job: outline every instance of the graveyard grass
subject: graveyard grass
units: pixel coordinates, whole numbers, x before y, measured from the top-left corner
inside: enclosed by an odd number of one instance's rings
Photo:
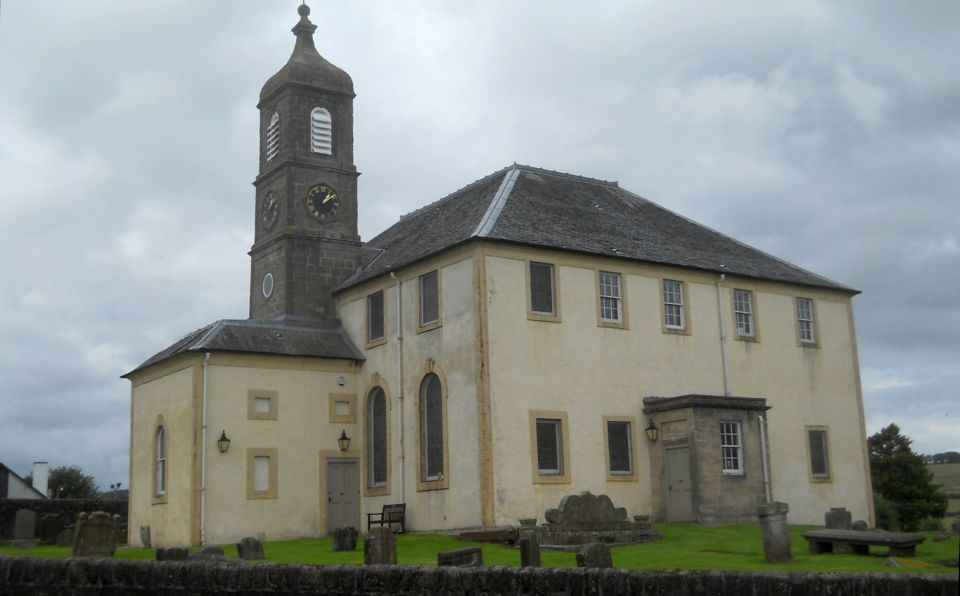
[[[663,537],[662,541],[612,548],[614,567],[624,569],[684,569],[805,572],[884,572],[957,573],[956,563],[960,546],[960,538],[952,536],[946,541],[934,542],[935,532],[924,533],[928,539],[917,548],[917,558],[898,558],[901,568],[883,566],[888,558],[885,548],[872,547],[872,556],[830,554],[810,555],[801,533],[816,528],[811,526],[791,526],[794,563],[769,565],[764,560],[761,532],[758,525],[743,525],[712,527],[675,523],[658,523],[655,527]],[[454,536],[423,534],[397,534],[398,562],[403,565],[435,565],[438,552],[479,545],[483,550],[485,566],[519,566],[519,550],[504,546],[460,541]],[[363,558],[361,539],[355,552],[331,552],[332,538],[266,542],[264,548],[268,563],[327,565],[336,564],[360,565]],[[10,547],[0,547],[0,553],[8,555],[54,557],[68,557],[71,549],[62,547],[42,547],[25,551]],[[543,549],[541,558],[544,567],[576,567],[575,554]],[[150,560],[155,558],[155,550],[120,547],[114,558]],[[237,557],[235,545],[223,545],[226,555]]]

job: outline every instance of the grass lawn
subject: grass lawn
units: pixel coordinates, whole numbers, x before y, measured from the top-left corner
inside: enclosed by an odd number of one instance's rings
[[[676,523],[660,523],[655,526],[664,538],[660,542],[613,548],[614,565],[618,568],[647,569],[684,569],[815,572],[912,572],[957,573],[956,567],[949,567],[944,562],[957,560],[960,538],[954,536],[943,542],[933,542],[934,533],[926,533],[927,541],[917,547],[917,558],[898,560],[903,567],[897,568],[885,567],[887,549],[873,548],[880,554],[873,556],[843,555],[810,555],[801,533],[815,527],[792,526],[794,563],[770,566],[764,562],[761,533],[758,525],[710,527]],[[519,566],[519,551],[505,546],[463,542],[451,536],[423,534],[397,535],[399,564],[408,565],[435,565],[437,552],[478,545],[483,548],[485,565]],[[362,547],[353,552],[331,552],[331,538],[265,543],[264,548],[269,563],[328,564],[347,564],[358,565],[362,563]],[[69,557],[69,549],[62,547],[43,547],[27,551],[0,546],[0,553],[9,555],[55,557]],[[573,553],[543,550],[542,557],[543,567],[574,567],[576,563]],[[120,548],[115,558],[153,560],[155,551],[149,549]],[[223,545],[227,555],[236,556],[235,545]]]

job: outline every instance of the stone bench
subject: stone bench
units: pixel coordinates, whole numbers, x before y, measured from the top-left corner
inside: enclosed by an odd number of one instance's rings
[[[807,540],[810,554],[837,553],[869,555],[869,546],[885,546],[890,548],[890,556],[901,557],[915,557],[915,547],[925,541],[925,537],[921,534],[892,532],[877,530],[849,530],[826,529],[802,533],[803,538]]]

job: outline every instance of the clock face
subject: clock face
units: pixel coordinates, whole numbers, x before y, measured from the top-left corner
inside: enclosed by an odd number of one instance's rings
[[[312,216],[322,221],[333,218],[338,214],[340,207],[340,200],[335,190],[325,184],[318,184],[308,188],[305,198],[306,207]]]
[[[272,228],[278,218],[280,207],[280,202],[278,197],[275,192],[269,191],[265,197],[263,203],[261,217],[265,228],[268,230]]]

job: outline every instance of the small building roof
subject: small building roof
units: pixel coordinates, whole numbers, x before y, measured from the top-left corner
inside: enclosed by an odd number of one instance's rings
[[[49,498],[35,488],[22,477],[0,461],[0,498],[9,498],[8,490],[9,480],[11,477],[28,490],[33,492],[40,500]]]
[[[835,290],[856,295],[858,291],[786,262],[668,210],[622,188],[616,183],[515,164],[477,181],[438,201],[402,217],[400,221],[366,243],[365,250],[378,253],[355,274],[338,287],[340,291],[406,266],[473,239],[480,239],[672,266]]]
[[[181,354],[192,352],[234,352],[341,359],[364,361],[364,356],[348,336],[339,319],[324,319],[315,317],[290,315],[270,320],[220,320],[190,333],[172,345],[151,357],[122,377],[127,378],[138,371]]]

